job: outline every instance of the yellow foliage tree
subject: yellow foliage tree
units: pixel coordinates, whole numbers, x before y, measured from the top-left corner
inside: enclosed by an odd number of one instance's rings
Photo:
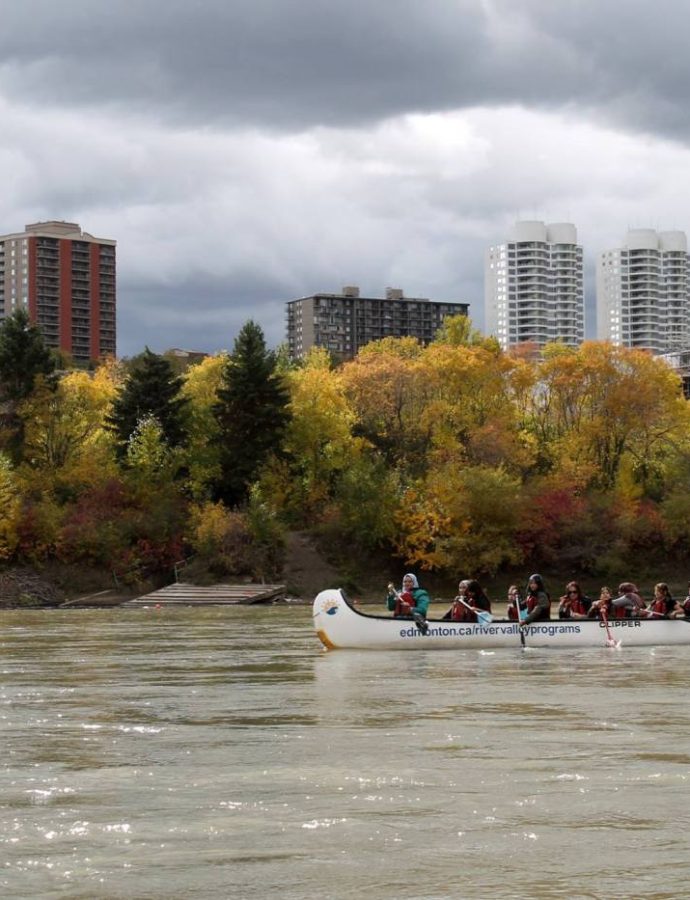
[[[390,463],[414,469],[424,457],[430,445],[431,434],[422,421],[423,413],[429,401],[420,368],[424,350],[417,340],[412,338],[386,339],[368,344],[355,359],[345,364],[341,370],[345,393],[356,415],[359,430],[373,446],[382,452]]]
[[[421,424],[431,434],[434,448],[442,453],[435,453],[435,461],[443,463],[447,458],[464,459],[475,465],[503,465],[518,472],[532,464],[532,454],[518,431],[516,416],[507,386],[513,363],[505,356],[481,344],[469,347],[459,344],[436,342],[427,347],[420,362],[421,376],[426,382],[424,393],[428,400],[421,416]]]
[[[18,543],[18,527],[21,510],[21,494],[14,470],[8,457],[0,452],[0,559],[6,560],[11,558],[14,554]]]
[[[502,564],[520,562],[521,554],[515,545],[514,536],[519,520],[521,490],[519,480],[499,467],[479,466],[463,467],[449,465],[431,470],[425,480],[407,492],[396,518],[399,528],[398,549],[408,563],[428,569],[438,569],[466,577],[483,572],[495,573]]]
[[[167,445],[161,424],[154,416],[147,416],[140,420],[127,445],[126,458],[129,469],[138,476],[140,480],[146,484],[153,484],[162,480],[167,482],[172,479],[174,463],[173,458],[174,451]]]
[[[47,490],[60,486],[76,489],[100,482],[114,474],[115,468],[112,456],[112,437],[104,427],[104,421],[116,392],[120,376],[118,366],[107,361],[92,374],[82,371],[72,371],[63,376],[54,391],[40,384],[19,409],[25,424],[25,464],[31,471],[29,478],[39,482]]]
[[[291,477],[297,473],[300,487],[300,503],[306,513],[316,510],[329,498],[337,474],[352,464],[362,451],[365,442],[352,434],[356,418],[345,391],[342,372],[332,368],[329,357],[325,350],[316,347],[309,353],[302,367],[291,372],[287,375],[290,394],[290,418],[283,446],[293,461]]]
[[[585,342],[578,350],[555,345],[546,348],[543,361],[538,365],[533,395],[532,426],[539,442],[555,469],[579,470],[583,478],[603,489],[614,487],[625,457],[631,458],[638,480],[644,485],[661,474],[665,458],[688,432],[690,425],[688,407],[682,396],[678,376],[661,360],[644,351],[627,349],[602,342]]]
[[[228,354],[221,353],[207,358],[186,371],[181,393],[189,402],[186,407],[188,438],[186,457],[189,474],[188,481],[189,491],[194,498],[201,499],[208,497],[212,485],[220,476],[219,430],[217,418],[213,415],[213,408],[218,400],[218,390],[222,381],[223,370],[228,361]]]
[[[500,352],[500,344],[495,336],[485,336],[479,330],[474,328],[472,321],[468,316],[459,315],[445,317],[435,339],[435,343],[446,343],[453,346],[480,347],[490,351],[498,356]]]
[[[207,501],[191,506],[187,537],[196,554],[213,571],[219,574],[242,574],[251,571],[251,551],[252,539],[246,517],[243,513],[229,510],[221,503]]]

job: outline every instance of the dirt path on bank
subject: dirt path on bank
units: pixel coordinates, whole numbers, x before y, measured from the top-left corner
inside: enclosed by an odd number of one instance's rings
[[[309,601],[320,591],[326,588],[339,586],[339,577],[337,569],[327,562],[316,547],[311,537],[306,532],[290,532],[287,537],[286,558],[283,579],[286,583],[289,595]]]

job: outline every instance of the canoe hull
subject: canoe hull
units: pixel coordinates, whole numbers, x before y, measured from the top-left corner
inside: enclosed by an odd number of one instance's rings
[[[496,620],[487,626],[429,619],[427,635],[422,635],[413,621],[365,614],[352,607],[338,588],[321,591],[314,600],[313,615],[315,630],[323,645],[329,649],[399,649],[403,650],[520,648],[521,644],[518,625],[514,622]],[[524,627],[525,646],[536,648],[566,648],[605,647],[610,643],[604,623],[597,620],[548,620]],[[626,620],[609,621],[611,636],[625,646],[658,646],[690,643],[690,620]]]

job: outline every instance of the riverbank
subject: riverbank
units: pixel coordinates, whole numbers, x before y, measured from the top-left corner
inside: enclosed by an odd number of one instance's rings
[[[173,581],[173,575],[140,581],[132,585],[116,583],[111,572],[104,569],[73,566],[52,562],[34,567],[7,567],[0,571],[0,608],[106,608],[116,606],[165,586]],[[287,537],[284,571],[279,581],[286,585],[285,598],[310,603],[319,591],[331,587],[342,587],[350,597],[366,605],[382,603],[390,580],[397,584],[409,567],[391,558],[349,560],[340,564],[326,555],[307,532],[290,532]],[[609,585],[614,592],[621,581],[630,580],[636,583],[645,599],[650,600],[655,582],[666,581],[675,598],[684,598],[688,592],[688,570],[677,563],[655,568],[641,562],[638,572],[602,573],[579,573],[570,569],[547,567],[540,570],[553,600],[561,596],[568,581],[577,579],[586,594],[596,600],[602,585]],[[455,597],[459,578],[472,576],[467,572],[459,572],[457,578],[422,572],[416,572],[432,598],[435,609]],[[523,569],[498,573],[495,577],[479,578],[493,604],[504,602],[509,585],[518,584],[523,590],[530,571]],[[249,579],[217,578],[197,560],[179,572],[180,581],[198,585],[228,584]]]
[[[0,608],[12,609],[53,608],[109,608],[119,605],[144,591],[141,585],[131,587],[115,585],[112,576],[102,570],[93,570],[51,563],[38,567],[8,567],[0,571]]]

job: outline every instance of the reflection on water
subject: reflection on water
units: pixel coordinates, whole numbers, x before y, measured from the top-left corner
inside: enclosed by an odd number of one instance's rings
[[[3,736],[0,889],[9,898],[266,898],[381,898],[536,897],[670,897],[686,895],[690,871],[686,843],[690,712],[686,699],[690,656],[685,648],[499,651],[323,652],[312,631],[310,608],[4,612],[1,653],[0,724]]]

